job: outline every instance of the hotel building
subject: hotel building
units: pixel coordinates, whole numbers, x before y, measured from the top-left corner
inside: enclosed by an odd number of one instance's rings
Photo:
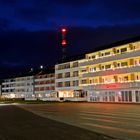
[[[26,99],[33,99],[35,98],[34,91],[34,87],[33,82],[34,84],[34,80],[33,76],[25,76],[23,77],[18,77],[9,79],[5,79],[2,83],[2,97],[5,98],[18,98],[23,99],[21,98]]]
[[[55,76],[54,69],[50,69],[52,70],[42,70],[38,73],[35,76],[35,94],[38,99],[46,101],[57,101],[60,99],[56,97],[58,96],[56,91],[55,90]]]
[[[106,102],[129,103],[140,103],[140,37],[123,41],[106,46],[99,47],[95,49],[91,52],[83,55],[70,58],[60,63],[55,65],[55,71],[43,70],[43,69],[26,76],[20,76],[16,78],[5,79],[2,84],[2,96],[8,98],[25,98],[25,100],[38,99],[46,101],[48,100],[51,101],[55,100],[56,101],[78,101],[101,102]]]
[[[139,38],[135,38],[135,39],[116,43],[109,46],[105,46],[106,49],[85,54],[85,59],[81,60],[79,64],[80,71],[79,73],[80,77],[80,81],[79,86],[85,91],[87,91],[88,95],[88,101],[93,102],[111,102],[132,103],[140,103],[140,43]]]
[[[81,60],[74,60],[76,61],[71,60],[55,65],[55,78],[56,76],[55,83],[55,88],[58,93],[58,97],[59,95],[60,100],[69,101],[86,101],[87,99],[86,94],[87,93],[82,90],[81,91],[81,87],[79,87],[79,78],[80,80],[79,73],[79,69],[80,71],[79,65],[79,61]]]

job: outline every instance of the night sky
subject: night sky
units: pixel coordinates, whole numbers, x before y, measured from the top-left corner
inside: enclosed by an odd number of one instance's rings
[[[106,45],[115,42],[137,36],[140,36],[140,0],[0,0],[0,78],[1,78],[20,72],[24,70],[28,70],[32,67],[37,68],[41,65],[48,67],[56,63],[61,59],[62,53],[61,54],[60,39],[61,38],[60,29],[62,27],[67,27],[68,31],[67,37],[68,41],[68,48],[67,46],[68,55],[75,55],[84,53],[89,51],[98,46]]]

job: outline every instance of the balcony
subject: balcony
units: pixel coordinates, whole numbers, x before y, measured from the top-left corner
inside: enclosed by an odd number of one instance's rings
[[[90,85],[88,84],[83,87],[84,90],[121,90],[119,89],[123,90],[121,89],[127,89],[132,88],[130,89],[135,88],[139,88],[140,86],[140,82],[128,82],[124,83],[118,83],[104,84],[93,85],[93,84]]]
[[[104,76],[111,75],[122,74],[129,73],[140,72],[140,66],[134,66],[130,67],[123,67],[125,68],[121,67],[123,68],[112,69],[101,71],[94,72],[84,73],[82,78],[85,78],[99,76]]]
[[[89,60],[85,60],[85,61],[80,63],[79,65],[81,66],[85,66],[97,64],[103,63],[111,61],[119,60],[123,59],[128,58],[139,56],[140,56],[140,50],[136,50],[134,51],[128,52],[126,53],[118,54],[106,57],[101,57],[97,59]]]

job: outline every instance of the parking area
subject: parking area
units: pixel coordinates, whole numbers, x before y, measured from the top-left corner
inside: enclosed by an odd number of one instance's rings
[[[136,140],[140,139],[140,105],[126,104],[116,104],[86,103],[51,103],[47,104],[27,105],[21,105],[19,106],[41,116],[55,120],[69,124],[83,128],[96,132],[102,133],[111,136],[125,140]]]

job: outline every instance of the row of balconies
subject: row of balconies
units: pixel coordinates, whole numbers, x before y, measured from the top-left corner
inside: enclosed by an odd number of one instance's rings
[[[68,87],[75,86],[79,86],[79,80],[75,80],[77,81],[72,81],[58,82],[56,83],[56,87]]]
[[[77,66],[79,65],[77,61],[75,62],[70,62],[57,65],[56,64],[55,70],[61,70],[66,69],[79,67]]]
[[[50,78],[54,78],[55,77],[54,74],[47,74],[45,75],[41,75],[35,76],[35,80],[38,80]]]
[[[55,90],[55,86],[51,86],[49,87],[35,87],[35,92],[38,91],[44,91]]]
[[[79,76],[79,72],[77,70],[76,73],[72,73],[68,72],[66,73],[62,73],[56,74],[56,79],[67,78],[74,77],[78,77]]]
[[[112,90],[123,89],[127,89],[132,88],[130,89],[136,88],[140,88],[140,81],[136,82],[132,81],[134,82],[131,81],[130,82],[118,83],[103,84],[96,84],[98,85],[90,84],[86,84],[83,86],[82,86],[84,90]]]
[[[85,61],[81,61],[79,64],[80,67],[85,66],[97,64],[104,63],[106,62],[119,60],[128,58],[135,57],[139,56],[140,52],[140,50],[135,50],[137,51],[132,51],[127,53],[119,54],[106,57],[101,58],[103,57],[96,59],[90,60],[86,59]]]
[[[132,67],[127,67],[116,69],[110,69],[102,71],[93,72],[83,73],[82,76],[84,78],[90,77],[101,76],[113,75],[120,74],[132,73],[136,72],[140,72],[140,66],[130,66]]]

